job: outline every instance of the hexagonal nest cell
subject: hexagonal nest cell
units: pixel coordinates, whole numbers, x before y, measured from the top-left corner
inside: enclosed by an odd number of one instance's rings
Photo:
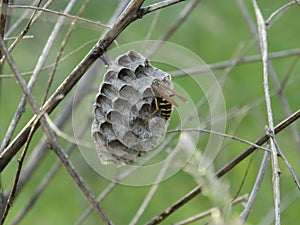
[[[94,103],[94,119],[92,127],[92,135],[100,161],[104,164],[114,164],[118,166],[126,164],[131,164],[135,162],[145,153],[154,149],[162,140],[165,134],[169,121],[162,117],[157,107],[152,86],[154,80],[164,81],[167,86],[174,88],[169,74],[154,67],[150,64],[149,60],[134,51],[130,51],[125,54],[120,56],[108,66]]]

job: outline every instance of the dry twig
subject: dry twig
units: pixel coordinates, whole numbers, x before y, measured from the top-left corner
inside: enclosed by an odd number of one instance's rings
[[[160,214],[148,222],[147,225],[152,225],[157,224],[161,222],[178,209],[184,205],[199,194],[200,194],[202,190],[201,187],[197,187],[191,191]],[[250,155],[257,149],[255,146],[251,146],[227,164],[216,173],[216,177],[220,178],[221,177],[227,173],[241,162]],[[289,117],[284,120],[280,123],[274,128],[274,133],[276,134],[280,132],[290,125],[292,123],[299,119],[300,115],[300,109],[293,114]],[[267,142],[269,140],[269,136],[266,134],[254,143],[256,144],[254,145],[258,145],[260,146]]]
[[[1,49],[4,54],[11,69],[15,75],[22,90],[36,115],[37,120],[41,115],[40,122],[45,133],[50,143],[52,148],[64,165],[71,176],[79,187],[98,213],[105,224],[113,224],[102,208],[98,203],[93,195],[70,161],[67,156],[59,145],[56,139],[55,135],[49,126],[49,125],[43,115],[45,111],[42,111],[41,112],[24,80],[20,74],[19,71],[4,44],[3,39],[0,39],[0,43]],[[30,133],[35,129],[33,125]],[[7,214],[4,214],[3,222]],[[18,179],[14,185],[17,185]]]
[[[280,172],[281,174],[279,167],[276,147],[275,146],[275,138],[273,120],[273,116],[271,102],[270,98],[269,85],[268,79],[269,79],[269,70],[268,56],[267,33],[266,28],[265,21],[258,6],[256,1],[254,0],[252,1],[256,16],[257,20],[260,45],[261,52],[262,56],[264,85],[265,99],[267,110],[268,123],[267,134],[269,138],[272,160],[272,172],[273,192],[274,196],[275,214],[275,224],[280,225]]]

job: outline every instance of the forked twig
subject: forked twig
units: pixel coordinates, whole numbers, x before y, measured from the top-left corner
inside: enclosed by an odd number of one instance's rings
[[[57,160],[49,170],[45,176],[43,178],[35,190],[33,194],[24,207],[20,213],[15,217],[13,223],[12,221],[12,225],[16,225],[20,223],[20,222],[28,212],[34,205],[40,195],[44,190],[52,179],[61,166],[62,165],[61,161],[58,159]],[[87,120],[85,124],[80,129],[78,136],[81,137],[84,133],[89,125],[91,121]],[[75,145],[71,142],[66,149],[66,153],[69,155],[74,149]]]
[[[206,72],[210,70],[214,70],[223,69],[234,64],[237,65],[243,65],[247,63],[251,63],[261,61],[261,55],[252,55],[254,56],[243,57],[236,59],[223,61],[206,65],[193,68],[188,68],[184,71],[180,70],[170,72],[173,78],[174,77],[186,76],[186,74],[192,75]],[[269,59],[278,59],[283,58],[288,56],[292,56],[296,55],[296,56],[300,55],[300,49],[295,49],[291,50],[274,52],[269,54]],[[5,75],[8,76],[10,75]]]
[[[139,11],[141,4],[145,1],[141,0],[135,0],[131,1],[118,19],[113,25],[111,29],[107,30],[102,37],[97,43],[71,73],[61,84],[54,93],[43,106],[42,108],[48,108],[47,113],[51,113],[56,106],[61,102],[62,98],[56,98],[59,96],[65,96],[74,86],[84,74],[97,59],[101,56],[120,33],[130,24],[137,19],[140,18],[141,14]],[[2,171],[16,153],[25,142],[30,130],[32,125],[33,119],[30,120],[30,121],[19,134],[1,154],[0,157],[0,171]]]
[[[217,70],[226,68],[235,64],[235,66],[244,64],[248,63],[252,63],[256,62],[261,61],[261,55],[252,55],[254,56],[241,57],[237,59],[223,61],[215,63],[207,64],[207,65],[194,68],[187,68],[184,72],[181,70],[171,71],[170,74],[174,77],[186,76],[186,74],[192,75],[206,72],[210,70]],[[277,59],[284,58],[290,56],[299,56],[300,54],[300,49],[294,49],[290,50],[286,50],[269,53],[269,59]],[[60,59],[59,63],[60,63],[66,60],[72,56],[83,48],[95,42],[97,40],[92,40],[85,43],[81,46],[70,52]],[[14,78],[14,74],[0,74],[0,78]],[[41,70],[46,70],[50,69],[55,65],[53,64],[55,63],[44,66],[43,66]],[[32,75],[33,71],[22,72],[22,76],[27,76]]]
[[[32,10],[44,12],[49,13],[67,18],[85,23],[93,25],[98,27],[105,28],[111,28],[111,27],[107,25],[100,22],[97,22],[87,19],[77,16],[70,15],[70,14],[57,11],[45,8],[42,8],[33,6],[25,5],[10,5],[9,8],[15,9],[19,8],[28,9],[32,9]]]
[[[186,0],[166,0],[156,3],[153,4],[143,8],[141,8],[141,12],[144,16],[145,15],[149,13],[153,12],[172,5],[180,2],[184,1]]]
[[[202,189],[201,187],[196,187],[191,191],[172,205],[160,214],[148,222],[147,225],[152,225],[157,224],[165,219],[174,212],[181,207],[186,203],[201,193]],[[228,163],[216,173],[216,177],[220,178],[221,177],[227,173],[241,162],[250,155],[257,149],[255,146],[251,146],[248,148],[242,153],[235,158],[230,162]],[[277,125],[274,129],[274,133],[277,134],[283,130],[298,119],[300,118],[300,109]],[[264,144],[269,140],[269,136],[266,134],[263,136],[255,142],[255,144],[260,146]]]
[[[268,54],[267,33],[266,24],[256,0],[252,0],[252,2],[256,16],[258,29],[260,48],[262,56],[263,70],[263,78],[264,82],[263,83],[265,96],[265,100],[267,109],[268,125],[267,131],[266,131],[269,138],[272,160],[272,171],[273,193],[274,197],[275,215],[275,224],[280,225],[280,172],[277,154],[277,151],[275,145],[276,140],[275,139],[273,120],[273,115],[270,96],[268,78],[269,80],[269,71]]]
[[[189,129],[179,129],[169,130],[168,133],[181,132],[185,131],[188,132],[199,132],[211,134],[216,135],[238,141],[242,143],[247,144],[251,146],[255,146],[257,148],[265,151],[270,152],[270,150],[266,148],[256,144],[244,139],[232,135],[226,134],[219,132],[211,130],[203,129],[187,128]]]
[[[250,30],[257,43],[257,44],[260,49],[260,44],[258,38],[258,34],[254,23],[251,18],[250,14],[247,9],[243,0],[237,0],[249,27]],[[280,83],[277,76],[274,68],[272,64],[271,59],[273,59],[272,54],[273,53],[268,53],[269,67],[269,73],[275,85],[277,90],[281,90],[283,87]],[[280,100],[286,116],[290,116],[292,112],[287,98],[284,93],[284,92],[279,91]],[[290,128],[292,132],[293,137],[297,145],[299,151],[300,149],[300,137],[299,132],[295,124],[291,124]],[[269,23],[265,23],[266,29],[270,27],[270,21],[275,17],[269,17],[268,22]],[[281,9],[278,9],[277,12],[281,12],[282,6]]]
[[[204,218],[212,214],[212,213],[214,209],[213,208],[208,210],[193,216],[189,218],[172,224],[173,225],[186,225]],[[248,195],[244,195],[239,197],[238,197],[233,200],[229,203],[230,207],[234,206],[235,205],[239,204],[244,201],[248,198]]]
[[[89,55],[91,62],[89,65],[102,54],[111,42],[119,33],[122,30],[128,25],[143,14],[139,13],[136,13],[137,17],[128,17],[124,16],[125,21],[119,18],[117,22],[119,26],[114,27],[106,32],[103,37],[94,48]],[[43,119],[41,123],[45,132],[50,140],[53,148],[58,155],[60,159],[64,162],[64,158],[61,154],[61,150],[52,133],[51,129],[47,126],[47,122]],[[49,102],[53,101],[59,103],[65,95],[56,91],[54,95],[51,96],[50,100],[47,101],[42,109],[46,106],[50,107],[49,108],[49,113],[57,105],[49,104]],[[133,14],[131,10],[135,8],[138,9],[143,1],[131,1],[131,9],[129,6],[127,13],[131,12],[131,16]],[[83,68],[79,66],[75,69],[83,74],[85,69],[81,69]],[[72,165],[67,165],[67,159],[64,163],[68,170]],[[63,84],[69,87],[71,85],[67,82],[63,83]],[[27,127],[27,129],[32,126],[32,122],[29,122],[30,126]],[[30,101],[31,105],[34,106],[34,101]],[[36,107],[35,110],[39,110]],[[92,200],[92,204],[95,205],[93,202]],[[73,84],[77,83],[75,81]],[[130,18],[130,20],[126,19]],[[137,3],[140,2],[140,4]],[[60,90],[62,89],[57,89]]]
[[[5,45],[4,44],[3,39],[0,38],[0,43],[1,49],[4,54],[11,69],[15,75],[21,88],[37,117],[41,114],[40,123],[50,143],[52,148],[62,162],[69,173],[78,186],[79,187],[98,213],[102,220],[106,224],[112,224],[110,219],[102,208],[98,203],[96,199],[91,192],[83,180],[80,176],[71,162],[60,146],[57,141],[54,133],[49,126],[46,120],[43,116],[44,111],[40,110],[29,90],[23,78],[20,74],[19,71],[14,62]],[[34,130],[33,126],[31,130]]]
[[[287,167],[290,171],[291,174],[294,182],[295,182],[296,186],[300,192],[300,183],[297,177],[293,167],[289,162],[286,157],[284,153],[281,150],[277,142],[275,140],[275,143],[274,143],[277,150],[284,163],[285,163]]]
[[[59,50],[57,55],[55,59],[54,65],[49,76],[47,87],[45,92],[44,97],[42,104],[44,104],[48,96],[49,91],[55,74],[60,60],[61,58],[66,45],[72,33],[75,28],[76,22],[77,20],[74,19],[71,23],[71,24],[62,42]],[[79,10],[77,14],[77,16],[80,16],[88,5],[90,1],[88,0],[84,2],[84,3]]]
[[[36,11],[34,11],[31,16],[25,27],[18,36],[13,42],[10,46],[8,50],[10,52],[16,47],[17,43],[19,43],[20,40],[27,34],[30,29],[31,25],[33,24],[36,13]],[[0,64],[2,64],[5,58],[6,57],[1,57],[0,62]],[[41,0],[40,0],[37,2],[37,6],[39,6],[41,2]]]
[[[282,6],[278,9],[272,13],[266,21],[265,23],[268,27],[269,26],[271,25],[271,21],[276,17],[283,13],[284,11],[288,9],[292,6],[296,4],[300,4],[295,0],[292,1],[287,3]]]
[[[0,224],[3,225],[7,217],[8,213],[10,209],[13,204],[17,190],[19,180],[22,168],[29,145],[33,136],[33,130],[34,128],[37,124],[42,115],[41,113],[36,119],[29,134],[28,139],[25,144],[24,148],[19,159],[18,160],[18,165],[16,173],[12,186],[11,190],[7,199],[3,213],[1,216],[1,220]]]
[[[29,90],[33,90],[32,89],[40,73],[42,66],[44,63],[54,43],[54,41],[58,34],[63,24],[64,18],[59,18],[54,28],[45,45],[42,53],[39,58],[35,68],[31,77],[27,85],[28,85]],[[18,106],[14,116],[8,129],[8,131],[1,146],[1,150],[6,147],[23,113],[26,105],[26,100],[25,96],[23,96]],[[25,32],[32,24],[34,20],[34,14],[33,13],[32,17],[26,26],[24,30],[19,37],[22,37],[22,34],[27,32]],[[74,6],[76,1],[73,0],[69,2],[69,3],[66,7],[65,12],[69,12],[73,7]],[[33,133],[35,130],[34,128]]]
[[[0,147],[0,152],[6,147],[7,147],[8,144],[18,123],[21,115],[21,112],[22,110],[17,110],[17,112],[15,114],[13,119],[12,119],[8,129]],[[18,41],[28,32],[30,26],[31,26],[33,18],[35,14],[35,12],[34,12],[28,22],[24,29],[23,29],[21,33],[17,38],[12,44],[9,51],[12,50]],[[1,54],[0,61],[1,66],[5,57],[2,55]],[[39,4],[40,4],[40,2],[36,3]],[[23,110],[24,111],[24,108]]]
[[[219,171],[217,176],[220,177],[231,170],[233,168],[241,161],[251,154],[255,149],[260,148],[267,149],[260,146],[270,139],[274,138],[274,134],[280,132],[279,127],[280,124],[274,128],[274,133],[268,136],[268,133],[260,139],[256,143],[252,143],[248,142],[251,146],[242,154],[237,157],[233,164],[227,164],[224,168]],[[85,66],[81,64],[71,73],[74,75],[73,78],[77,79],[77,81],[71,81],[69,87],[68,84],[64,87],[63,87],[63,83],[55,92],[51,97],[44,105],[49,107],[49,110],[47,110],[49,113],[59,104],[61,100],[58,100],[52,97],[60,92],[58,96],[64,98],[67,93],[71,90],[74,85],[80,78],[84,74]],[[22,132],[18,136],[6,150],[10,150],[15,148],[16,152],[23,145],[26,139],[30,136],[30,132],[27,132],[27,129],[34,131],[36,129],[34,125],[36,118],[37,117],[33,117]],[[106,49],[105,46],[109,46],[110,44],[111,37],[103,35],[101,36],[109,39],[102,39],[101,45],[95,45],[93,49],[89,52],[95,54],[89,59],[93,60],[101,56],[101,52],[105,52]],[[2,157],[4,154],[0,156],[0,171],[2,171],[6,165],[15,153],[13,151],[9,152],[4,152],[7,153],[6,158]],[[283,129],[291,124],[291,123],[299,118],[298,111],[291,116],[287,116],[288,120],[286,120],[287,125],[282,125]],[[198,187],[188,194],[186,199],[182,200],[187,202],[194,197],[199,193],[201,193],[201,187]],[[168,208],[170,209],[167,213],[171,213],[182,206],[179,202],[179,204],[175,204],[173,208]],[[215,64],[216,68],[223,68],[228,66],[228,64]],[[136,14],[137,18],[142,16],[143,14],[141,10],[140,12]],[[243,57],[243,59],[235,64],[240,64],[245,62]],[[257,56],[257,58],[253,61],[261,60],[261,56]],[[56,149],[61,150],[57,142],[53,144],[57,144]],[[77,69],[78,75],[76,75],[73,73]],[[155,7],[152,6],[152,11],[156,10]],[[235,136],[229,137],[227,138],[235,139]],[[173,1],[162,1],[165,2],[176,2],[175,0]],[[70,90],[63,90],[62,87],[68,89]],[[274,144],[276,148],[276,142],[274,139]],[[67,83],[71,80],[66,79]],[[50,129],[50,132],[52,132],[53,129]],[[88,55],[87,56],[85,59],[88,59]],[[134,21],[136,18],[135,18],[131,21]],[[100,49],[96,49],[97,46]],[[290,121],[289,118],[293,118]],[[82,73],[80,76],[78,74]],[[263,139],[260,143],[259,141]],[[166,213],[166,218],[168,216]],[[271,57],[271,54],[268,56]],[[46,111],[44,107],[43,109]],[[270,151],[269,149],[266,151]],[[279,148],[278,151],[280,153]],[[8,160],[7,162],[4,160]],[[164,219],[163,217],[161,221]],[[114,36],[117,37],[118,35]],[[276,131],[277,128],[279,129]],[[179,2],[181,1],[176,1]],[[298,54],[300,53],[295,53]],[[203,68],[206,69],[208,68]],[[270,126],[269,127],[271,130]]]

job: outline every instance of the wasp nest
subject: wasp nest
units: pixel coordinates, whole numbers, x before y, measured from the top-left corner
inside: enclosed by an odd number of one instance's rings
[[[172,89],[173,87],[170,75],[152,66],[147,59],[134,51],[130,51],[120,56],[113,62],[108,67],[95,100],[94,109],[94,119],[92,127],[92,134],[100,160],[104,164],[112,163],[118,165],[130,164],[138,160],[144,153],[153,150],[160,142],[165,134],[168,123],[168,119],[161,115],[157,107],[157,99],[152,88],[153,81],[163,81],[164,85]]]

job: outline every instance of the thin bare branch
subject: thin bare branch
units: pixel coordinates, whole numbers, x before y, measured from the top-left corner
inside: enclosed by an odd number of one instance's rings
[[[288,168],[289,169],[292,176],[293,180],[295,183],[299,191],[300,191],[300,183],[297,177],[293,167],[289,162],[288,160],[281,150],[281,149],[276,141],[275,140],[275,145],[278,152],[281,157]]]
[[[141,216],[144,212],[147,206],[148,206],[156,191],[159,186],[160,183],[164,177],[166,172],[171,163],[172,165],[172,158],[177,154],[173,152],[171,156],[166,159],[158,174],[154,183],[148,193],[143,202],[139,208],[135,215],[129,224],[129,225],[133,225],[137,224],[138,221]]]
[[[67,93],[72,89],[75,84],[83,75],[86,70],[97,58],[101,58],[105,53],[106,49],[110,44],[112,39],[113,39],[119,35],[117,34],[113,38],[114,32],[108,33],[114,29],[121,29],[126,28],[122,26],[128,22],[117,20],[119,21],[116,23],[112,23],[111,29],[107,30],[107,31],[93,48],[82,62],[75,68],[67,79],[60,86],[55,92],[55,94],[51,96],[41,109],[50,113],[60,103],[62,99],[65,99]],[[273,141],[272,148],[276,147],[277,143],[275,139],[275,134],[280,132],[279,125],[281,125],[283,130],[284,129],[289,126],[291,128],[295,127],[291,123],[299,118],[298,110],[294,115],[290,116],[291,113],[286,113],[286,118],[285,123],[279,124],[276,128],[268,126],[267,134],[257,141],[260,143],[252,143],[242,139],[240,140],[233,136],[229,136],[227,137],[233,140],[237,140],[247,144],[251,145],[247,150],[232,161],[224,167],[217,173],[217,177],[221,177],[235,167],[241,161],[247,157],[258,148],[264,148],[265,150],[270,152],[270,150],[259,146],[265,143],[269,140]],[[24,128],[11,144],[4,150],[11,150],[15,148],[15,152],[16,151],[21,148],[29,134],[28,129],[35,131],[34,124],[38,117],[35,115]],[[55,126],[48,126],[50,121],[42,120],[42,126],[49,139],[51,140],[52,146],[57,155],[60,155],[62,150],[55,138],[55,132],[62,133],[61,128],[57,130]],[[180,200],[175,204],[169,208],[162,214],[164,218],[161,219],[161,221],[170,214],[175,211],[182,206],[191,199],[201,192],[201,187],[197,187],[189,194],[185,196],[186,198]],[[241,58],[241,63],[239,63],[239,58],[223,62],[229,64],[222,64],[221,63],[211,64],[211,66],[217,68],[227,68],[231,69],[238,64],[245,64],[249,58],[245,57]],[[143,2],[141,2],[136,13],[132,13],[129,17],[123,19],[125,20],[127,19],[132,21],[127,24],[129,24],[144,15],[140,7]],[[3,164],[2,163],[4,162],[2,156],[6,155],[8,162],[15,153],[12,151],[0,155],[0,171],[2,171],[6,165]],[[102,194],[101,192],[101,199],[103,199],[111,189],[117,185],[114,180]],[[147,206],[148,202],[150,201],[151,197],[147,199],[138,212],[143,212]],[[276,90],[281,90],[286,86],[284,85],[280,85],[279,81],[279,89],[275,80]],[[272,67],[271,62],[268,62],[269,68],[268,72],[272,77]],[[84,65],[85,60],[91,60],[90,65]],[[252,62],[262,60],[262,56],[257,56],[257,59]],[[202,68],[195,68],[203,71],[208,70],[208,68],[200,67]],[[285,97],[284,92],[280,91],[278,95]],[[267,53],[268,59],[272,59],[272,54]],[[295,173],[291,172],[295,182],[296,174]],[[120,27],[114,27],[118,22]],[[248,202],[250,205],[251,203],[250,210],[252,207],[253,203]],[[294,136],[298,133],[292,131]],[[191,0],[187,4],[196,1]],[[280,153],[281,151],[278,147],[277,151]],[[255,197],[253,197],[251,201],[255,201]],[[61,59],[56,62],[57,66]],[[286,165],[290,168],[288,165],[289,162],[287,161]],[[171,1],[163,1],[161,2],[173,2]],[[70,78],[72,74],[72,78],[76,80],[75,81]],[[285,112],[286,106],[283,105]],[[47,111],[44,107],[48,106]],[[299,52],[294,55],[299,55],[300,51]],[[45,67],[42,65],[41,70]],[[39,113],[40,116],[45,115]],[[263,138],[263,141],[259,142],[259,141]],[[63,159],[63,156],[59,156],[59,157]],[[272,17],[277,19],[277,16]],[[277,77],[273,78],[271,79],[277,79]],[[264,26],[268,26],[266,23]],[[182,132],[179,129],[178,132]],[[209,130],[208,133],[212,133]],[[283,160],[285,160],[283,154]],[[2,165],[5,165],[2,169]],[[274,73],[275,77],[277,75]],[[54,98],[55,96],[59,98]],[[93,203],[90,204],[94,206]],[[255,36],[258,38],[258,35]],[[289,108],[288,104],[287,108]],[[54,137],[52,140],[52,136]],[[134,1],[132,0],[131,3]],[[107,35],[105,34],[110,33]],[[280,154],[277,155],[280,156]]]
[[[184,73],[182,70],[172,71],[170,73],[173,77],[186,76],[187,72],[190,75],[206,72],[210,70],[214,70],[223,69],[233,65],[239,65],[261,61],[261,55],[252,55],[254,56],[243,57],[237,58],[239,59],[228,60],[215,63],[207,64],[207,66],[202,66],[195,68],[187,68]],[[300,54],[300,49],[294,49],[290,50],[286,50],[270,53],[269,54],[269,59],[278,59],[293,56],[299,56]],[[72,56],[83,48],[90,44],[95,42],[97,40],[92,40],[87,42],[78,48],[65,55],[59,62],[60,63],[64,61]],[[14,78],[14,74],[0,74],[0,78]],[[42,67],[41,71],[49,69],[53,67],[55,63]],[[27,76],[32,75],[33,71],[27,71],[29,72],[24,72],[23,71],[22,76]]]
[[[293,1],[287,3],[282,6],[278,9],[272,13],[266,21],[265,23],[268,27],[272,25],[271,22],[275,17],[280,17],[278,16],[283,15],[281,14],[292,6],[299,3],[296,2],[298,1],[293,0]]]
[[[152,225],[157,224],[165,219],[174,212],[178,209],[182,207],[186,203],[201,193],[202,190],[201,187],[196,187],[191,191],[160,214],[148,222],[147,225]],[[220,178],[221,177],[227,173],[241,162],[250,155],[257,149],[255,146],[251,146],[235,158],[230,162],[228,163],[216,173],[216,177]],[[277,125],[274,129],[275,134],[279,133],[295,121],[300,118],[300,108],[299,110],[294,113],[294,114],[287,118]],[[266,133],[265,135],[255,142],[255,144],[260,146],[267,142],[269,139],[269,137]]]
[[[285,193],[285,194],[282,198],[282,205],[281,210],[282,208],[282,213],[284,213],[285,209],[289,208],[291,205],[296,204],[295,202],[299,200],[300,194],[298,189],[294,189]],[[265,225],[274,224],[274,209],[272,206],[265,215],[264,217],[260,218],[260,223],[259,221],[258,225]]]
[[[7,199],[7,201],[5,205],[4,211],[2,215],[0,225],[4,224],[5,221],[9,211],[15,199],[15,194],[16,194],[20,176],[23,165],[27,151],[33,135],[33,131],[39,120],[38,116],[35,121],[29,134],[28,139],[25,144],[24,148],[18,161],[18,165],[16,173],[11,190]]]
[[[158,49],[162,46],[164,40],[165,42],[183,23],[191,13],[194,8],[195,10],[196,5],[201,1],[199,0],[191,0],[183,9],[176,20],[170,27],[162,36],[160,39],[161,40],[154,45],[153,45],[147,54],[150,59]],[[157,4],[159,4],[158,2]]]
[[[13,36],[12,37],[8,37],[4,38],[4,41],[10,41],[15,40],[19,37]],[[26,35],[21,39],[32,39],[35,37],[32,35]],[[13,75],[10,76],[13,77]]]
[[[27,9],[29,10],[25,10],[24,12],[18,20],[13,24],[12,25],[5,34],[6,36],[10,36],[23,22],[24,24],[24,20],[26,20],[32,12],[31,11],[33,10]],[[44,5],[43,9],[44,8],[47,8],[55,1],[53,0],[48,0]],[[41,16],[41,12],[38,12],[34,18],[32,22],[32,24],[36,22],[39,17]],[[36,0],[32,2],[32,5],[38,5],[38,2],[41,0]]]
[[[41,161],[48,151],[48,145],[44,137],[37,145],[37,146],[32,153],[27,161],[27,163],[24,167],[19,182],[18,189],[22,189],[25,183],[27,183]],[[54,131],[60,135],[61,130],[60,129],[68,120],[72,111],[72,106],[77,105],[77,101],[78,102],[82,101],[80,100],[90,91],[85,88],[76,92],[78,95],[75,102],[70,95],[69,101],[62,109],[58,114],[55,125],[51,128],[55,127]],[[18,223],[19,219],[20,221],[26,213],[34,203],[36,199],[39,195],[43,188],[43,182],[40,188],[38,188],[31,200],[17,217],[14,223]],[[88,84],[92,83],[98,70],[99,67],[98,64],[90,68],[88,72],[90,75],[87,74],[87,76],[83,82]],[[114,18],[120,14],[124,10],[120,10],[120,7],[118,7],[115,14],[111,17]],[[119,5],[123,5],[127,1],[122,1]],[[89,124],[92,122],[90,120],[86,120],[87,124]],[[72,51],[71,53],[67,55],[72,55]],[[93,209],[91,206],[91,210]],[[4,195],[7,196],[8,194]],[[89,44],[91,43],[86,43]]]
[[[251,146],[255,146],[256,148],[261,149],[265,151],[270,152],[270,150],[264,147],[258,145],[247,140],[240,138],[236,136],[230,135],[215,131],[211,130],[201,129],[194,128],[190,128],[188,129],[176,129],[167,131],[168,133],[181,132],[185,131],[188,132],[200,132],[205,133],[212,134],[227,138],[238,141],[242,143],[247,144]]]
[[[9,0],[3,0],[1,1],[0,16],[0,36],[3,40],[7,24],[8,19],[8,8]],[[3,71],[3,65],[0,61],[0,75]],[[0,88],[2,91],[2,81],[0,78]],[[1,51],[0,54],[0,60],[3,56],[3,54]],[[0,210],[0,217],[2,214],[2,208]],[[0,153],[2,150],[1,145],[0,147]],[[2,197],[2,193],[0,193],[0,197]],[[1,208],[2,206],[3,205],[0,205]],[[1,189],[1,185],[0,187]]]
[[[42,8],[34,6],[22,5],[10,5],[9,8],[15,9],[17,8],[30,9],[43,12],[49,13],[67,18],[78,21],[88,24],[98,27],[105,28],[111,28],[111,27],[100,22],[98,22],[83,18],[78,16],[74,16],[69,14],[66,12],[61,12],[53,10],[51,10],[46,8]]]
[[[48,184],[52,179],[58,170],[61,166],[62,165],[60,160],[57,160],[49,170],[48,172],[43,178],[35,190],[33,194],[24,207],[21,212],[17,215],[12,223],[12,225],[17,225],[34,205],[40,195],[46,188]],[[80,129],[78,133],[78,137],[81,137],[86,131],[87,127],[89,127],[91,121],[87,120],[85,124]],[[69,155],[74,149],[75,145],[72,143],[70,143],[65,152]]]
[[[280,88],[277,90],[280,96],[281,96],[282,93],[283,95],[283,92],[291,76],[292,72],[295,68],[300,58],[300,55],[296,55],[298,56],[295,56],[288,69],[280,85]],[[298,137],[299,139],[299,136]]]
[[[252,208],[255,200],[257,196],[257,194],[263,180],[267,166],[269,158],[270,158],[270,153],[266,152],[265,151],[261,164],[255,183],[253,187],[250,195],[246,205],[242,213],[241,212],[240,218],[243,223],[245,223]]]
[[[31,26],[33,22],[33,20],[36,14],[36,11],[34,11],[31,16],[25,27],[22,31],[10,46],[9,48],[9,52],[11,52],[16,46],[19,41],[27,34],[30,29]],[[5,57],[1,57],[0,64],[2,64],[5,59]],[[39,6],[41,4],[41,0],[40,0],[37,2],[37,6]]]
[[[246,20],[250,30],[253,36],[257,42],[258,48],[259,46],[258,34],[255,28],[255,25],[251,18],[250,14],[247,9],[245,5],[245,2],[241,0],[238,0],[239,7],[240,7]],[[279,91],[280,100],[284,110],[286,116],[290,116],[292,112],[287,99],[284,93],[284,92]],[[277,90],[281,90],[282,88],[280,83],[278,79],[274,68],[271,61],[269,61],[269,68],[269,72],[272,79],[275,85]],[[300,150],[300,137],[299,132],[295,124],[291,124],[290,128],[292,132],[293,137],[297,145],[299,152]],[[270,53],[267,58],[270,60],[272,58]],[[266,28],[269,28],[266,23]]]
[[[143,9],[142,7],[140,11],[141,15],[145,15],[147,14],[163,8],[173,5],[180,2],[184,1],[186,0],[165,0],[145,7]]]
[[[30,17],[30,18],[25,27],[18,36],[16,40],[11,44],[9,48],[9,52],[11,52],[16,46],[23,37],[24,36],[27,34],[31,27],[37,20],[40,17],[41,13],[39,13],[35,10]],[[49,0],[44,6],[44,8],[46,8],[50,6],[54,0]],[[36,4],[36,8],[37,7],[41,4],[41,0],[39,0],[32,4]],[[5,58],[3,55],[0,60],[1,65],[4,62]],[[9,35],[11,30],[5,35]],[[24,19],[20,20],[23,21],[23,20]]]
[[[1,1],[0,18],[0,35],[3,39],[4,37],[4,35],[6,27],[8,12],[8,10],[9,0],[3,0]]]
[[[23,169],[19,182],[18,186],[18,190],[21,190],[26,183],[30,180],[30,178],[36,170],[42,161],[48,151],[49,148],[47,140],[43,137],[39,143],[38,143],[36,148],[32,151],[26,162],[26,164],[23,168]],[[75,104],[78,100],[79,102],[84,95],[84,93],[89,90],[84,89],[79,93],[81,93],[75,101],[74,102],[72,98],[64,105],[63,109],[58,115],[55,121],[55,126],[59,131],[64,126],[70,117],[71,112],[72,114],[72,109],[73,103]],[[91,82],[93,77],[92,76],[88,76],[89,79],[86,79],[85,82]],[[90,68],[91,73],[95,72],[94,66],[91,70]],[[7,196],[8,194],[4,195]],[[86,120],[89,121],[91,120]]]
[[[32,75],[29,80],[28,85],[29,90],[32,90],[33,87],[41,70],[42,66],[46,59],[50,51],[55,39],[59,33],[60,30],[63,24],[64,18],[62,17],[60,18],[59,18],[53,30],[46,43],[42,53],[39,58],[35,68]],[[9,126],[7,134],[5,135],[4,142],[2,143],[0,151],[1,151],[7,146],[16,127],[25,109],[26,104],[26,100],[25,96],[23,96],[18,106],[14,116]],[[77,0],[71,0],[67,6],[66,7],[65,12],[69,12],[74,6]],[[33,18],[27,25],[28,25],[27,30],[31,26]]]
[[[193,216],[189,218],[172,224],[173,225],[184,225],[189,224],[193,222],[197,221],[211,215],[214,210],[213,208],[206,211]],[[230,207],[234,206],[243,202],[248,199],[248,195],[244,195],[239,197],[238,197],[231,201],[230,203]]]
[[[78,173],[66,154],[59,145],[57,141],[54,133],[49,126],[49,125],[43,115],[44,112],[40,110],[29,90],[23,78],[20,74],[18,69],[15,64],[11,56],[6,48],[4,44],[3,39],[0,38],[0,43],[1,49],[4,54],[11,69],[15,75],[22,90],[35,113],[37,117],[42,116],[40,122],[45,133],[50,143],[52,148],[62,162],[69,173],[75,182],[93,206],[96,211],[99,215],[102,220],[105,224],[112,224],[110,219],[102,208],[99,204],[94,196]],[[32,126],[32,132],[34,129]]]
[[[174,71],[170,72],[171,76],[173,77],[186,76],[187,72],[190,75],[207,72],[207,71],[212,70],[223,69],[233,65],[233,64],[237,65],[241,65],[247,63],[251,63],[261,61],[261,55],[252,55],[254,56],[243,57],[237,58],[239,59],[228,60],[220,62],[209,64],[206,66],[202,66],[194,68],[188,68],[184,71],[186,72],[180,71]],[[300,55],[300,49],[295,49],[291,50],[274,52],[269,54],[269,59],[278,59],[282,58],[296,55]]]
[[[61,58],[66,45],[72,33],[75,28],[76,22],[76,20],[73,20],[62,42],[59,50],[57,55],[55,59],[54,65],[51,72],[49,76],[47,87],[45,91],[44,98],[42,102],[42,104],[44,104],[48,96],[49,91],[53,81],[59,62]],[[86,0],[88,1],[85,1],[79,10],[77,14],[77,16],[80,16],[84,11],[90,2],[90,0]]]
[[[244,172],[243,170],[243,174],[242,178],[243,177],[234,196],[234,199],[238,197],[237,196],[241,193],[241,191],[244,186],[248,173],[250,170],[250,168],[253,162],[253,159],[254,155],[252,155],[249,160],[247,164],[247,166],[245,170]]]
[[[51,113],[54,108],[62,101],[61,95],[64,97],[74,86],[87,70],[106,50],[109,46],[122,31],[130,24],[138,18],[137,13],[141,5],[145,1],[141,0],[134,0],[129,3],[127,7],[117,21],[113,24],[112,28],[108,30],[104,33],[102,37],[86,56],[56,90],[52,96],[48,100],[44,105],[43,108],[48,108],[47,113]],[[31,119],[21,132],[0,155],[0,170],[2,171],[7,164],[25,141],[29,131],[32,124],[33,119]],[[60,96],[59,98],[56,97]]]
[[[267,111],[268,123],[267,134],[269,137],[272,160],[272,171],[273,193],[274,197],[275,215],[275,225],[281,225],[280,218],[280,172],[277,154],[277,151],[275,145],[274,125],[273,122],[273,115],[270,96],[268,78],[269,80],[269,71],[268,54],[267,31],[265,21],[263,17],[259,7],[257,4],[256,0],[252,0],[252,2],[256,16],[258,26],[258,30],[260,45],[261,52],[262,56],[263,70],[264,89]]]
[[[91,148],[91,150],[94,146],[90,143],[89,142],[80,140],[77,137],[76,139],[67,134],[60,130],[50,118],[47,113],[45,116],[45,117],[48,123],[51,128],[55,133],[58,136],[66,140],[70,143],[76,144],[80,146],[85,146],[83,147]]]

